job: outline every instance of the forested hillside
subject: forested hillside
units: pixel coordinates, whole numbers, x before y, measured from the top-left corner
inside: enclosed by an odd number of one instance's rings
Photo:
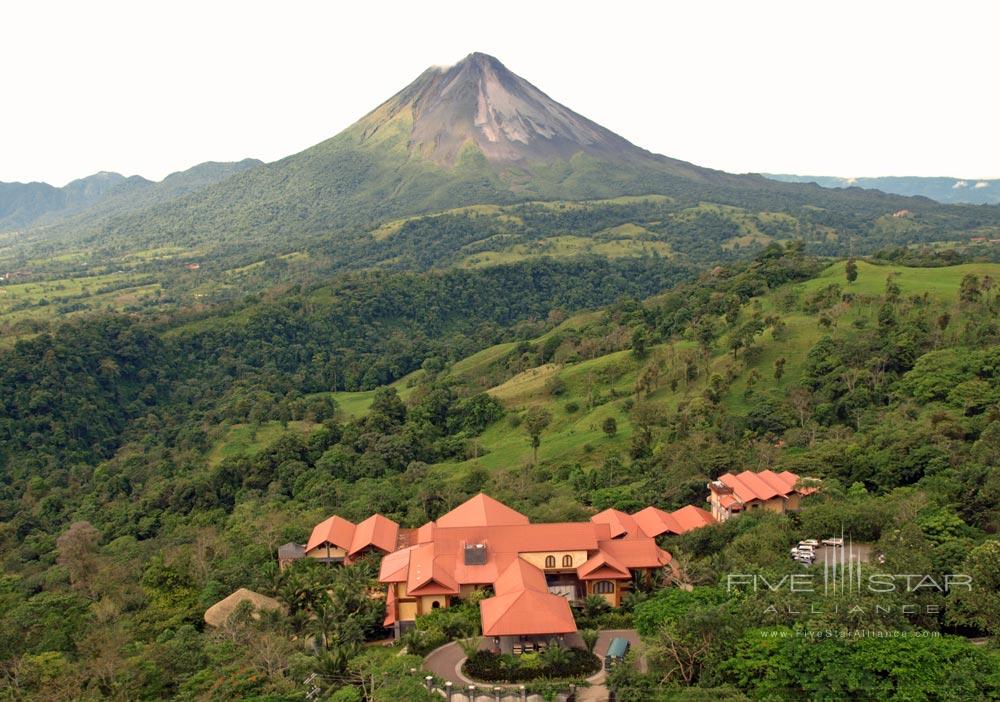
[[[642,676],[622,667],[617,684],[623,700],[677,700],[692,685],[719,699],[808,699],[819,688],[853,699],[987,699],[998,691],[996,650],[970,645],[963,635],[997,634],[996,539],[1000,524],[1000,399],[997,264],[980,263],[934,268],[816,259],[800,245],[771,244],[750,261],[719,266],[696,277],[659,259],[550,259],[443,273],[369,273],[253,298],[227,308],[138,320],[113,315],[76,321],[0,355],[4,473],[0,496],[2,689],[11,699],[303,699],[301,680],[314,671],[333,700],[358,700],[368,679],[385,681],[369,697],[386,702],[426,699],[410,671],[420,660],[360,644],[381,636],[382,603],[364,596],[373,568],[276,570],[277,545],[304,541],[312,525],[332,513],[359,520],[375,511],[415,527],[483,489],[536,520],[579,519],[602,509],[703,504],[706,482],[727,471],[773,467],[824,481],[798,514],[752,514],[664,542],[674,557],[673,581],[687,587],[635,593],[619,614],[588,610],[583,621],[599,626],[636,625],[647,639],[650,672]],[[799,570],[787,551],[794,540],[843,530],[879,549],[892,573],[978,573],[985,589],[972,599],[959,593],[925,593],[919,616],[901,613],[902,593],[864,600],[892,608],[876,617],[824,606],[805,617],[767,609],[768,593],[726,593],[724,574],[751,568],[776,579]],[[278,597],[289,614],[254,620],[236,615],[222,630],[204,631],[203,610],[240,586]],[[916,633],[902,646],[805,638],[793,632],[867,626]],[[430,617],[409,640],[411,654],[465,633],[465,607]],[[785,632],[759,656],[763,631]]]
[[[421,271],[455,266],[482,267],[545,256],[570,258],[583,254],[614,258],[661,257],[683,265],[708,265],[747,258],[773,242],[805,241],[812,255],[870,255],[887,248],[930,248],[992,261],[1000,256],[1000,206],[943,205],[931,200],[860,189],[831,189],[709,169],[647,151],[556,102],[491,56],[471,54],[453,67],[432,68],[342,132],[314,146],[271,163],[203,164],[157,183],[111,176],[85,179],[60,190],[39,184],[0,187],[0,331],[6,341],[45,331],[53,318],[80,317],[98,310],[163,313],[186,307],[223,304],[286,282],[318,282],[343,272],[375,269]]]

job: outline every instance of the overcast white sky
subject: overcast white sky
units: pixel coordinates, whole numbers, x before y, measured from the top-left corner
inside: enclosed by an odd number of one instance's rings
[[[852,176],[897,175],[945,175],[969,178],[1000,177],[1000,60],[997,50],[1000,4],[989,2],[766,2],[600,3],[503,0],[493,3],[411,1],[395,5],[387,2],[126,2],[25,0],[0,4],[0,181],[44,180],[58,185],[102,169],[156,178],[205,160],[277,159],[332,136],[412,80],[428,65],[453,63],[472,51],[488,52],[557,100],[652,151],[724,170]]]

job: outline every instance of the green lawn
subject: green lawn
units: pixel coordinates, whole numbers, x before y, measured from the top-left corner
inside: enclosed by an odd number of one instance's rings
[[[208,456],[208,462],[212,467],[227,458],[242,455],[251,455],[263,449],[287,431],[292,431],[300,433],[307,433],[318,425],[314,423],[305,421],[290,421],[286,430],[279,421],[271,421],[259,425],[243,424],[228,425],[224,427],[224,434],[211,450]]]

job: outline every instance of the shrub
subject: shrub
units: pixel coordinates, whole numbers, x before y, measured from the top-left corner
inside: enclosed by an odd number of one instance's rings
[[[574,401],[570,401],[565,404],[565,411],[571,414],[577,412],[580,408],[579,402]]]
[[[486,682],[496,682],[515,683],[529,681],[540,678],[571,678],[586,677],[600,670],[601,662],[597,657],[587,651],[579,649],[550,647],[547,651],[535,654],[530,653],[519,656],[508,654],[499,654],[488,651],[480,651],[469,657],[464,664],[464,671],[467,676]]]

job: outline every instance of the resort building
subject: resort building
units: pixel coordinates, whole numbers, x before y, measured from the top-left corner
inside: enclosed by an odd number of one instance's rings
[[[788,471],[777,473],[767,470],[758,472],[744,471],[738,474],[726,473],[708,484],[709,494],[708,500],[711,506],[711,515],[714,520],[721,522],[745,511],[763,509],[776,512],[795,511],[799,509],[801,497],[815,492],[818,487],[801,485],[799,476]]]
[[[364,554],[371,552],[383,554],[391,553],[397,549],[400,530],[397,523],[381,515],[376,514],[356,525],[351,522],[336,515],[332,516],[315,526],[306,545],[291,543],[280,546],[278,553],[279,566],[282,570],[293,561],[308,557],[330,564],[349,564]]]
[[[387,625],[398,635],[412,625],[416,618],[438,608],[446,607],[478,590],[492,591],[492,596],[480,602],[483,635],[497,638],[513,636],[546,637],[576,631],[571,605],[593,594],[603,597],[616,608],[636,578],[651,578],[654,572],[669,564],[671,555],[657,545],[655,538],[664,533],[680,534],[713,521],[707,511],[688,506],[674,513],[643,511],[634,515],[608,509],[583,522],[532,524],[524,515],[481,493],[439,518],[405,535],[410,544],[382,558],[379,580],[387,586]]]

